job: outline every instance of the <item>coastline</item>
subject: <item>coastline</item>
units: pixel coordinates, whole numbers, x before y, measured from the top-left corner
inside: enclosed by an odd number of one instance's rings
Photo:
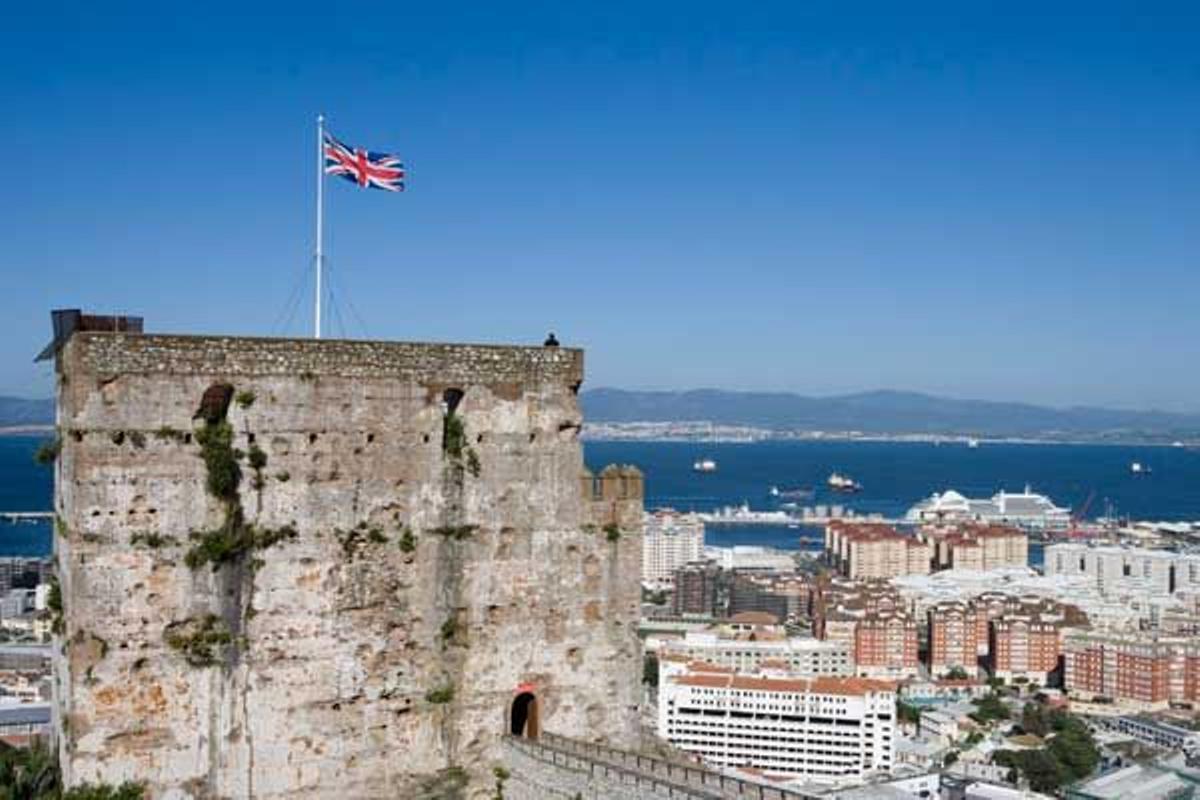
[[[28,425],[0,426],[0,436],[16,436],[46,434],[55,432],[55,426],[46,424],[48,425]]]

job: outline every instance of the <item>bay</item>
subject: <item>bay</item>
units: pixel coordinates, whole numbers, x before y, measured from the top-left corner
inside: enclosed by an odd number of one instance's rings
[[[646,506],[702,511],[745,502],[757,510],[775,507],[768,493],[770,485],[814,487],[817,496],[803,505],[839,503],[860,513],[878,513],[899,518],[912,504],[932,493],[952,488],[970,496],[989,496],[1002,488],[1016,492],[1028,484],[1061,505],[1076,508],[1095,493],[1088,517],[1100,516],[1110,502],[1117,513],[1138,519],[1200,521],[1200,452],[1186,448],[1089,445],[985,444],[974,450],[960,444],[826,441],[822,442],[690,443],[672,442],[587,441],[584,458],[594,472],[611,463],[634,464],[646,475]],[[39,511],[52,509],[52,469],[32,463],[42,437],[0,435],[0,511]],[[724,526],[709,528],[709,542],[716,545],[752,544],[791,549],[820,547],[820,530],[754,526]],[[52,534],[50,524],[0,525],[0,556],[49,554]],[[863,484],[863,492],[849,496],[830,493],[824,483],[833,470],[848,475]],[[693,461],[711,457],[719,467],[714,473],[693,472]],[[1138,477],[1129,471],[1134,460],[1150,467],[1152,474]]]

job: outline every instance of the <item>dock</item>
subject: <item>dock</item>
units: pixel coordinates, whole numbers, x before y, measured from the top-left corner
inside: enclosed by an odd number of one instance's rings
[[[54,513],[50,511],[22,512],[13,511],[11,512],[0,512],[0,522],[10,524],[33,523],[46,521],[47,522],[53,519]]]

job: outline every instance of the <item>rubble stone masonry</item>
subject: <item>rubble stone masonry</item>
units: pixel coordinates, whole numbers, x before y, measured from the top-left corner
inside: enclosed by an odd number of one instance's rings
[[[56,554],[64,608],[55,678],[56,727],[65,782],[144,780],[152,798],[353,798],[487,795],[505,754],[500,737],[518,725],[621,746],[636,744],[641,656],[637,632],[641,548],[642,478],[635,468],[610,468],[593,477],[583,468],[577,391],[583,377],[583,353],[577,349],[148,335],[78,332],[59,352]]]

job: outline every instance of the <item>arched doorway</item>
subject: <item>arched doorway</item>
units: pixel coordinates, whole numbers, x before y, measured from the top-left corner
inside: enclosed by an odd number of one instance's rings
[[[515,736],[536,739],[539,733],[538,708],[537,699],[533,692],[525,691],[517,695],[513,701],[510,714],[510,733]]]

